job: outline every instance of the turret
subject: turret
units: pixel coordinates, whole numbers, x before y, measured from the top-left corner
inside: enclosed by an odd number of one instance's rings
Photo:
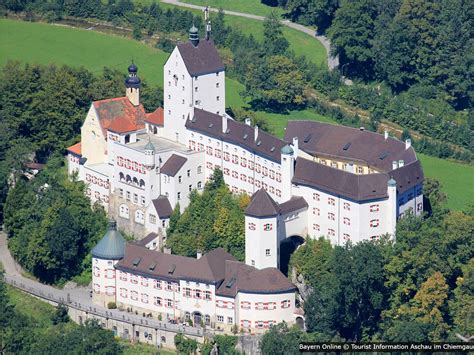
[[[295,161],[294,149],[289,145],[285,145],[281,150],[281,155],[282,189],[282,200],[280,201],[285,201],[289,200],[292,196],[292,180],[294,175]]]
[[[141,81],[137,75],[138,68],[133,62],[128,68],[129,77],[125,80],[126,94],[127,97],[132,104],[132,105],[137,106],[139,105],[139,93],[141,85]]]
[[[117,226],[115,221],[110,221],[108,230],[104,236],[92,250],[92,268],[93,298],[93,302],[107,307],[107,303],[116,301],[115,297],[116,293],[115,264],[125,256],[125,240],[119,231],[117,231]]]
[[[392,177],[387,183],[388,206],[387,211],[388,215],[387,216],[387,221],[388,231],[394,239],[395,237],[395,231],[397,220],[397,199],[396,182]]]
[[[193,46],[196,47],[198,46],[199,42],[199,36],[198,29],[193,25],[189,31],[189,39]]]
[[[149,138],[148,142],[144,148],[145,152],[145,164],[147,168],[152,169],[153,169],[154,165],[155,165],[154,156],[155,148],[150,139]]]

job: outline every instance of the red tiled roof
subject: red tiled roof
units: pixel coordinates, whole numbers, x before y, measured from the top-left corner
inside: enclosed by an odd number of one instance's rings
[[[134,131],[144,128],[145,113],[143,105],[133,106],[127,97],[120,97],[117,98],[95,101],[93,103],[95,109],[102,129],[105,137],[107,136],[106,131],[109,130],[118,133],[122,133]]]
[[[163,126],[164,124],[164,112],[163,108],[160,107],[155,110],[155,111],[151,113],[147,113],[146,116],[145,121],[155,125]]]
[[[81,142],[80,142],[73,145],[66,149],[70,152],[80,156],[82,155],[81,152]]]

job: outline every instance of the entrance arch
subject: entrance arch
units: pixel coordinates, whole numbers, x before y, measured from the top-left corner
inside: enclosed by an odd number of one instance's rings
[[[286,276],[288,276],[288,265],[290,260],[291,254],[293,254],[296,249],[306,241],[303,237],[296,235],[287,238],[283,240],[280,244],[280,258],[279,267],[281,272]]]
[[[304,320],[301,316],[297,316],[295,322],[296,324],[300,329],[305,330],[305,324]]]
[[[193,320],[194,326],[201,326],[202,316],[203,315],[199,312],[194,312],[193,315]]]

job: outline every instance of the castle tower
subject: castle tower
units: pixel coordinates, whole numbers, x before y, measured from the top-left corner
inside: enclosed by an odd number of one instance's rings
[[[139,101],[139,93],[141,85],[141,81],[137,75],[138,68],[133,62],[128,68],[129,77],[125,81],[126,95],[129,100],[134,106],[138,106],[140,102]]]
[[[116,271],[114,267],[117,262],[125,256],[125,240],[119,231],[117,231],[117,226],[115,221],[110,221],[108,230],[104,236],[92,250],[92,266],[93,302],[103,306],[107,306],[107,303],[116,301]]]
[[[264,189],[259,189],[252,197],[251,202],[245,211],[245,252],[246,254],[245,263],[256,268],[261,269],[269,267],[274,267],[278,268],[279,264],[278,220],[280,212],[279,206]]]
[[[292,181],[294,174],[295,164],[295,160],[294,149],[289,145],[285,145],[281,150],[282,184],[282,201],[288,201],[292,196]]]

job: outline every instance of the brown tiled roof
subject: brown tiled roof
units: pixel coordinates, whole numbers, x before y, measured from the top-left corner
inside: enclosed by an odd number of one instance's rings
[[[139,274],[143,274],[152,277],[173,280],[189,280],[215,284],[221,282],[225,276],[225,260],[235,261],[236,259],[222,248],[215,249],[206,254],[199,259],[163,253],[146,249],[142,246],[135,244],[127,244],[125,250],[125,257],[116,264],[116,269]],[[138,263],[136,267],[133,262]]]
[[[191,130],[198,131],[227,142],[239,145],[255,153],[273,161],[280,163],[281,155],[281,148],[287,144],[287,143],[259,129],[257,141],[255,141],[255,128],[246,124],[229,119],[227,121],[227,133],[222,133],[222,117],[216,114],[200,109],[194,108],[194,117],[186,122],[186,127]]]
[[[154,112],[146,114],[145,122],[147,122],[155,125],[162,126],[164,125],[164,112],[163,108],[159,107]]]
[[[105,137],[107,137],[107,130],[108,130],[118,133],[123,133],[135,131],[144,128],[145,112],[142,105],[134,106],[127,97],[121,97],[117,98],[109,99],[92,102],[97,114],[98,118]]]
[[[179,51],[182,57],[188,71],[191,76],[196,76],[223,71],[224,69],[224,65],[219,54],[212,41],[213,40],[201,40],[195,48],[190,42],[182,43],[177,45]]]
[[[169,176],[173,176],[173,178],[176,174],[186,162],[187,160],[188,159],[179,155],[174,154],[170,156],[170,157],[161,168],[160,172]]]
[[[312,121],[289,121],[285,133],[285,140],[290,141],[297,136],[299,148],[311,154],[317,154],[322,156],[335,157],[352,161],[359,161],[366,162],[369,166],[382,171],[388,171],[392,170],[392,161],[397,160],[404,160],[406,166],[416,160],[416,156],[412,147],[405,149],[405,143],[393,138],[384,139],[384,135],[364,130],[344,126]]]
[[[169,201],[167,197],[165,196],[160,196],[156,199],[152,200],[152,202],[158,215],[160,219],[164,219],[170,217],[173,211],[173,210]]]
[[[283,214],[296,211],[304,208],[308,208],[308,204],[304,198],[302,197],[293,196],[291,199],[279,205],[280,209],[280,214]]]
[[[81,156],[81,142],[75,144],[66,149],[68,150],[68,151],[79,156]]]
[[[279,214],[280,210],[278,203],[273,200],[271,196],[267,193],[265,189],[261,188],[251,197],[251,201],[245,211],[245,215],[257,217],[266,217],[275,216]]]
[[[416,161],[403,167],[388,173],[381,173],[358,175],[324,165],[302,158],[297,158],[294,177],[292,183],[310,186],[336,195],[340,195],[355,201],[363,201],[387,197],[387,182],[392,176],[395,180],[400,179],[400,184],[397,180],[398,193],[402,193],[408,189],[413,187],[424,179],[423,173],[420,162]]]
[[[266,268],[260,270],[240,262],[227,260],[225,263],[225,279],[216,291],[216,295],[231,297],[235,297],[238,292],[251,293],[265,293],[269,294],[276,293],[283,293],[295,291],[296,287],[276,268]]]
[[[151,232],[153,233],[150,233],[144,238],[135,242],[135,244],[145,247],[144,246],[152,241],[158,237],[158,235],[159,234]]]

